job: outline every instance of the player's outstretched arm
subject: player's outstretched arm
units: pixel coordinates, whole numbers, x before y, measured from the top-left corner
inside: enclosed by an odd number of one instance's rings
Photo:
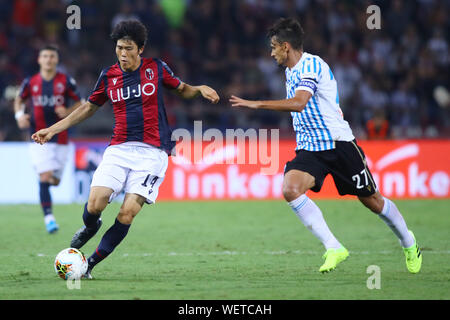
[[[48,128],[42,129],[33,134],[32,138],[36,143],[43,144],[49,141],[54,135],[59,133],[75,125],[92,116],[96,111],[100,107],[87,101],[76,109],[68,116]]]
[[[217,104],[220,99],[216,91],[210,87],[205,85],[196,86],[192,86],[186,83],[182,82],[175,90],[176,93],[181,97],[185,99],[191,99],[201,95],[206,99],[212,103]]]
[[[293,98],[281,100],[254,101],[250,100],[246,100],[236,96],[232,95],[229,100],[233,107],[245,107],[253,109],[265,109],[278,111],[297,112],[301,112],[305,107],[307,103],[312,96],[310,92],[303,90],[297,90],[296,94]]]

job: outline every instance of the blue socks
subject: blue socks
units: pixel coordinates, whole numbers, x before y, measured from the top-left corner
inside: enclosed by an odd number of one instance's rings
[[[98,246],[93,254],[88,258],[89,268],[91,269],[97,264],[109,255],[126,236],[131,225],[127,224],[123,224],[116,219],[114,223],[106,232],[103,236]]]
[[[49,189],[51,185],[47,182],[40,182],[39,185],[39,193],[41,206],[43,211],[45,217],[46,216],[52,213],[52,202],[50,193]]]

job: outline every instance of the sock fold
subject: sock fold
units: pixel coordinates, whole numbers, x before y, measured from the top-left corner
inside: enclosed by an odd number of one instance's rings
[[[116,218],[114,223],[106,232],[103,236],[98,246],[92,255],[88,258],[89,267],[92,268],[97,264],[108,256],[120,243],[126,236],[131,225],[127,224],[123,224]]]
[[[92,214],[88,212],[87,207],[87,202],[84,207],[84,210],[82,218],[84,223],[87,228],[97,228],[97,222],[101,215],[102,214]]]
[[[304,194],[296,199],[288,203],[289,205],[302,222],[313,234],[324,246],[327,249],[334,248],[336,249],[342,247],[339,241],[337,240],[329,229],[323,217],[323,215],[319,207],[310,199]]]
[[[393,232],[397,237],[401,243],[402,247],[407,248],[411,247],[414,243],[414,239],[410,233],[403,217],[394,203],[388,199],[384,197],[384,205],[382,211],[379,216]]]

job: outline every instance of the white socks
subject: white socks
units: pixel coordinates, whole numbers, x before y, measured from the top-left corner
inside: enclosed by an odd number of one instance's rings
[[[47,224],[51,222],[51,221],[55,221],[55,218],[53,214],[48,214],[44,216],[44,220],[45,224]]]
[[[341,247],[341,245],[331,232],[328,227],[324,219],[321,211],[313,201],[304,194],[296,199],[288,203],[289,205],[299,218],[302,222],[325,247],[327,249],[333,248],[337,249]]]
[[[340,248],[341,245],[331,232],[328,227],[324,219],[321,211],[313,201],[304,194],[296,199],[288,203],[289,205],[302,222],[325,247],[326,249],[333,248]],[[394,233],[400,241],[403,248],[408,248],[414,245],[414,239],[408,230],[407,226],[401,214],[394,203],[388,199],[384,197],[384,206],[382,212],[378,215],[388,226]]]
[[[401,214],[394,203],[388,199],[384,197],[384,206],[381,213],[380,212],[379,217],[383,220],[399,239],[402,247],[407,248],[411,247],[415,243],[414,239],[408,230],[407,226]]]

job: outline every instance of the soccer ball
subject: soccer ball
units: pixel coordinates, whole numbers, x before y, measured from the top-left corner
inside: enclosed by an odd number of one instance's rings
[[[87,260],[82,252],[77,249],[73,248],[66,248],[58,253],[55,259],[54,264],[55,271],[59,277],[65,280],[79,280],[86,273],[88,266]]]

